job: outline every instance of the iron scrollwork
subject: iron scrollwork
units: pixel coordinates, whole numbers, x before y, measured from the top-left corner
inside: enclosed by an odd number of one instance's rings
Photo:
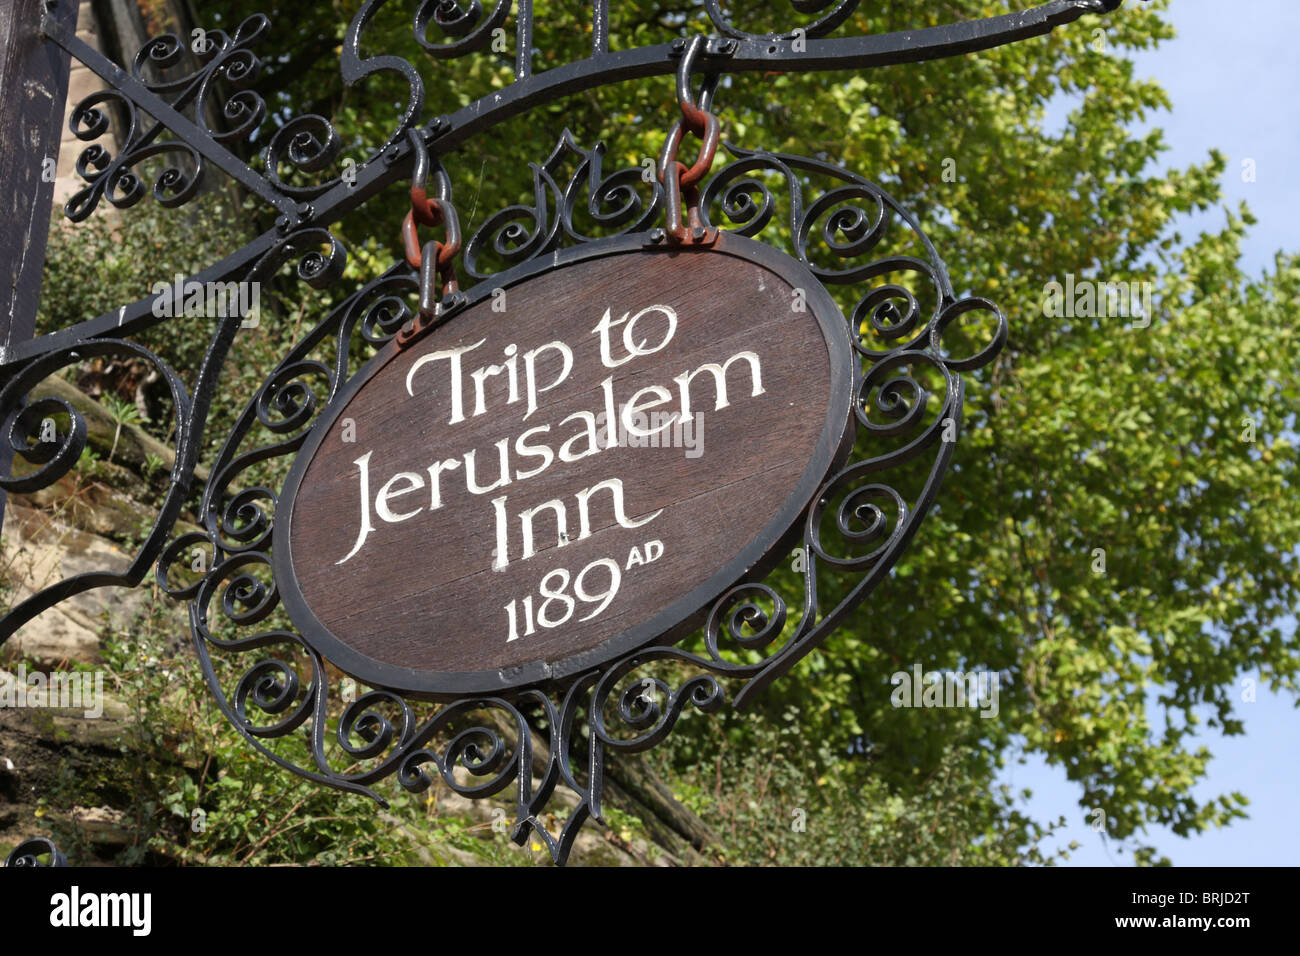
[[[171,389],[176,460],[157,519],[126,572],[70,578],[34,595],[0,619],[0,643],[39,612],[88,587],[138,583],[151,565],[164,592],[188,605],[193,644],[214,699],[233,727],[270,760],[313,781],[383,800],[373,786],[390,776],[411,793],[440,781],[466,797],[483,797],[515,788],[511,837],[521,845],[534,833],[561,864],[587,818],[600,818],[605,753],[643,751],[663,741],[688,707],[714,712],[728,699],[723,681],[741,683],[734,705],[742,706],[814,648],[880,584],[916,532],[951,461],[963,405],[962,373],[985,366],[1006,341],[1006,321],[991,301],[956,297],[942,262],[911,216],[878,185],[823,160],[731,147],[733,160],[702,184],[700,209],[705,225],[777,244],[842,296],[854,343],[858,451],[824,482],[793,545],[804,560],[792,579],[741,583],[715,601],[693,643],[647,646],[559,687],[438,702],[410,699],[382,687],[350,695],[282,611],[267,555],[278,500],[267,470],[295,455],[318,417],[355,373],[357,354],[371,354],[410,322],[417,276],[400,262],[349,296],[284,355],[236,420],[210,470],[199,507],[200,530],[168,540],[191,485],[211,404],[239,319],[218,322],[191,391],[162,360],[129,339],[162,321],[147,298],[0,353],[0,425],[5,442],[35,469],[0,477],[0,488],[45,487],[73,466],[85,445],[85,424],[73,408],[25,397],[49,373],[90,354],[129,353],[156,368]],[[590,57],[534,74],[532,1],[420,2],[411,23],[415,42],[440,61],[473,54],[514,17],[514,81],[501,91],[423,125],[424,79],[411,62],[391,54],[361,57],[361,37],[386,0],[367,0],[348,27],[341,53],[341,74],[348,85],[380,71],[401,74],[410,90],[391,131],[345,183],[339,174],[302,186],[280,175],[286,164],[305,174],[326,173],[339,159],[339,138],[328,118],[307,114],[279,123],[263,151],[260,173],[231,152],[267,122],[266,103],[249,88],[269,21],[258,14],[228,33],[207,31],[193,73],[164,81],[155,77],[179,61],[180,40],[170,35],[149,40],[125,72],[52,20],[42,26],[46,36],[101,76],[109,87],[84,99],[72,113],[72,129],[87,145],[76,164],[87,185],[67,203],[67,218],[84,219],[102,200],[127,209],[149,192],[132,167],[158,154],[180,157],[156,177],[151,193],[166,207],[196,196],[204,174],[216,167],[278,212],[275,227],[192,279],[262,281],[296,258],[298,278],[320,289],[338,280],[347,254],[327,228],[386,187],[409,176],[420,145],[439,160],[485,131],[539,104],[604,84],[676,72],[684,41],[611,51],[609,0],[593,0]],[[1046,33],[1085,14],[1111,12],[1121,0],[1054,0],[1020,13],[878,36],[835,36],[858,7],[858,0],[791,0],[804,22],[757,33],[740,27],[722,0],[708,0],[702,14],[721,36],[698,66],[705,74],[867,68],[977,51]],[[664,214],[664,187],[643,181],[640,167],[605,173],[603,145],[584,150],[567,131],[547,158],[533,167],[533,202],[501,208],[466,236],[464,272],[481,282],[569,245],[645,231]],[[126,133],[117,156],[92,142],[107,132],[109,102],[126,117]],[[560,786],[577,798],[557,834],[544,821]],[[928,462],[919,491],[902,491],[893,477],[905,465]],[[69,422],[54,444],[33,442],[33,429],[50,416]],[[196,581],[177,570],[196,546],[213,558]],[[984,341],[960,354],[972,318],[982,318]],[[831,184],[810,195],[809,176]]]
[[[414,276],[399,264],[352,296],[296,345],[250,400],[214,464],[200,510],[205,533],[178,537],[159,560],[157,582],[174,597],[188,599],[195,648],[217,703],[235,728],[270,759],[314,781],[381,799],[373,785],[391,775],[410,792],[426,789],[436,777],[462,796],[485,797],[514,786],[513,837],[522,844],[533,833],[563,863],[585,818],[599,817],[605,752],[640,752],[663,741],[687,707],[711,713],[726,703],[725,679],[742,681],[738,705],[795,664],[879,584],[917,530],[951,458],[962,401],[960,372],[981,367],[995,356],[1006,336],[1006,321],[991,301],[956,298],[941,261],[912,218],[879,186],[823,161],[731,148],[735,159],[706,182],[702,211],[714,225],[750,237],[772,235],[824,283],[854,290],[856,426],[865,437],[898,439],[898,448],[850,461],[825,481],[797,542],[806,557],[799,587],[792,595],[764,582],[739,585],[713,603],[697,649],[650,645],[580,676],[569,687],[433,703],[376,687],[349,701],[309,639],[288,625],[259,629],[279,607],[268,551],[278,498],[273,488],[240,480],[252,467],[297,453],[317,417],[356,372],[356,346],[378,348],[409,320]],[[467,260],[475,277],[490,280],[596,236],[639,234],[663,205],[662,186],[642,182],[639,167],[603,174],[601,146],[582,150],[566,130],[547,160],[534,167],[535,203],[491,213],[467,241]],[[967,312],[985,311],[993,322],[986,342],[968,355],[948,355],[943,334]],[[924,489],[910,501],[887,480],[891,469],[928,453],[933,459]],[[197,545],[212,551],[212,567],[199,581],[178,585],[176,565]],[[556,834],[542,824],[558,786],[569,788],[578,801]],[[832,607],[822,607],[827,583],[817,570],[822,564],[859,579]],[[311,740],[308,759],[294,759],[275,743],[306,726]],[[251,656],[252,663],[222,680],[218,658]],[[901,235],[920,255],[881,254],[882,246]],[[833,184],[807,202],[803,178],[829,178]],[[246,447],[258,425],[278,436],[275,444]],[[930,369],[942,383],[933,399],[915,369]],[[900,283],[881,281],[902,274],[930,291],[930,299]],[[661,664],[695,672],[674,681],[653,670]],[[492,250],[501,268],[488,268],[483,250]],[[575,168],[566,181],[558,175],[567,160]]]
[[[5,866],[22,868],[43,867],[64,867],[68,865],[67,858],[50,839],[38,837],[23,842],[13,849],[6,859]],[[42,862],[43,857],[47,862]]]

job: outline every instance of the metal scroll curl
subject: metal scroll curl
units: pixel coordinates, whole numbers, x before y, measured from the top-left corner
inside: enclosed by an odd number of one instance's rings
[[[79,461],[86,447],[87,425],[73,406],[56,398],[27,399],[29,394],[44,378],[85,359],[126,355],[151,365],[170,390],[174,457],[166,490],[150,528],[124,568],[117,570],[100,569],[72,576],[40,590],[13,606],[0,619],[0,645],[32,619],[65,599],[94,588],[139,585],[155,562],[175,552],[176,543],[167,543],[190,491],[207,417],[224,363],[242,320],[236,313],[218,320],[191,392],[166,362],[139,344],[119,338],[91,338],[72,346],[54,348],[23,364],[0,389],[0,439],[31,471],[14,468],[0,476],[0,490],[27,493],[48,487],[68,473]],[[341,274],[347,254],[327,229],[310,228],[295,232],[260,257],[244,277],[250,282],[261,282],[290,259],[298,257],[297,276],[315,288],[324,288]],[[247,492],[240,497],[229,523],[236,535],[247,533],[241,516],[256,508]]]
[[[534,181],[533,204],[513,204],[492,214],[467,239],[464,252],[467,274],[480,281],[503,270],[551,253],[560,248],[610,236],[642,231],[656,221],[664,209],[663,187],[657,182],[645,183],[641,167],[626,167],[605,176],[603,164],[605,145],[599,142],[590,150],[580,147],[566,128],[544,163],[531,165]],[[576,166],[562,187],[559,180],[565,163],[576,160]]]
[[[121,150],[115,158],[98,142],[87,146],[77,159],[76,170],[88,184],[67,201],[64,214],[74,222],[86,219],[104,198],[116,208],[128,208],[144,197],[146,189],[132,167],[159,155],[183,160],[166,166],[157,176],[152,189],[153,198],[166,208],[180,206],[198,195],[206,165],[200,149],[183,139],[162,139],[168,128],[165,122],[142,123],[141,116],[159,102],[177,111],[192,108],[199,131],[219,144],[247,138],[258,128],[266,114],[265,100],[250,88],[262,65],[250,47],[269,30],[270,20],[258,13],[239,25],[232,36],[220,30],[204,30],[189,49],[195,50],[196,68],[187,73],[160,78],[181,64],[188,44],[172,33],[148,38],[132,59],[129,76],[133,82],[88,95],[70,113],[70,130],[82,141],[98,140],[111,126],[103,106],[111,104],[126,118]],[[213,129],[207,121],[210,107],[225,120],[225,128]],[[217,103],[217,89],[224,90],[225,99]],[[100,60],[95,51],[89,51],[93,60]]]
[[[71,132],[79,139],[86,141],[97,139],[109,129],[109,121],[101,106],[110,103],[118,105],[127,117],[123,148],[116,157],[99,143],[92,143],[83,149],[75,163],[76,172],[88,183],[65,202],[64,213],[69,220],[79,222],[90,216],[103,198],[118,209],[133,207],[146,195],[146,187],[132,167],[156,156],[184,157],[183,163],[170,164],[157,175],[151,191],[155,201],[166,207],[180,206],[196,196],[203,177],[203,160],[197,150],[181,141],[156,141],[158,125],[146,132],[142,130],[138,109],[128,97],[116,90],[105,90],[88,95],[72,111],[69,121]]]
[[[187,493],[193,465],[186,462],[194,450],[191,443],[192,402],[181,380],[163,360],[141,345],[118,339],[95,339],[76,346],[54,350],[31,362],[6,383],[0,394],[0,436],[13,460],[7,474],[0,474],[0,489],[10,492],[28,493],[49,487],[67,474],[76,465],[86,447],[87,423],[71,404],[54,397],[27,399],[28,394],[44,379],[87,358],[127,356],[149,363],[169,387],[177,450],[166,493],[148,533],[124,568],[117,571],[102,570],[75,575],[42,589],[14,606],[0,620],[0,645],[28,621],[59,602],[90,589],[114,585],[132,587],[142,582],[170,533]],[[29,471],[19,472],[19,462],[24,462]]]
[[[24,868],[45,867],[64,867],[68,865],[67,858],[50,839],[38,837],[20,843],[8,856],[4,865],[8,867]]]
[[[235,144],[253,138],[268,115],[265,99],[253,88],[263,64],[251,47],[266,37],[271,21],[257,13],[241,23],[231,36],[221,29],[197,30],[192,44],[169,32],[149,38],[132,57],[129,74],[117,69],[99,53],[50,24],[51,36],[110,83],[109,88],[87,95],[71,112],[69,127],[78,140],[91,141],[76,160],[76,171],[87,183],[66,202],[64,212],[73,222],[87,219],[104,199],[119,209],[135,205],[149,192],[135,167],[160,156],[170,160],[156,175],[151,194],[164,207],[182,206],[199,194],[207,168],[216,165],[285,213],[281,232],[308,224],[314,216],[294,204],[321,195],[342,182],[341,175],[316,183],[289,182],[280,173],[285,165],[299,174],[316,174],[335,164],[341,150],[339,136],[328,118],[306,113],[277,123],[262,153],[264,173],[259,174],[228,150]],[[367,17],[355,17],[341,52],[341,72],[350,86],[377,71],[397,71],[406,79],[411,92],[391,137],[370,152],[364,163],[372,163],[411,128],[424,103],[423,81],[411,65],[397,57],[360,58],[359,42]],[[98,141],[112,126],[106,107],[113,107],[123,119],[120,153],[114,155]],[[191,49],[197,66],[184,73],[175,72]]]
[[[1006,338],[1006,322],[993,302],[956,296],[942,262],[911,216],[878,185],[818,159],[730,148],[734,157],[702,189],[701,213],[711,225],[783,247],[840,296],[854,342],[856,451],[825,480],[788,548],[801,556],[801,572],[740,581],[712,604],[698,632],[671,646],[654,642],[562,685],[531,687],[500,695],[429,701],[385,687],[364,687],[334,669],[290,622],[277,593],[270,554],[279,480],[321,415],[366,360],[410,320],[417,278],[402,262],[355,292],[302,338],[268,374],[235,423],[216,459],[199,511],[203,532],[176,538],[158,561],[157,582],[172,597],[188,601],[193,643],[215,700],[233,727],[270,760],[312,781],[386,802],[375,786],[389,777],[409,793],[440,783],[468,798],[512,793],[511,839],[522,845],[533,835],[563,864],[586,818],[600,819],[604,759],[609,752],[639,753],[660,744],[687,712],[717,712],[736,685],[741,706],[820,643],[888,575],[932,504],[958,438],[963,394],[960,373],[990,362]],[[661,186],[642,182],[639,167],[604,172],[602,147],[580,149],[566,131],[546,161],[534,166],[534,201],[488,214],[466,243],[469,272],[480,280],[593,237],[641,232],[663,206]],[[928,462],[920,492],[908,493],[894,478],[900,466]],[[558,826],[547,824],[559,787],[570,791],[569,812]],[[197,547],[211,553],[207,569],[196,580],[186,557]]]

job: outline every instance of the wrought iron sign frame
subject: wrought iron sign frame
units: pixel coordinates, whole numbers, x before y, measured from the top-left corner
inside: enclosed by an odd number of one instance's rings
[[[161,323],[151,297],[11,347],[0,356],[0,435],[36,470],[0,476],[0,488],[21,493],[47,487],[73,467],[86,445],[86,425],[74,408],[55,398],[26,399],[34,385],[59,369],[91,356],[129,353],[156,368],[172,391],[176,459],[156,520],[126,570],[70,577],[20,602],[0,620],[0,644],[42,611],[91,587],[139,585],[153,566],[161,589],[187,604],[194,648],[215,701],[235,729],[266,757],[312,781],[383,800],[372,786],[393,774],[406,791],[424,791],[437,776],[464,797],[484,797],[515,786],[511,838],[522,845],[532,831],[563,864],[585,819],[600,818],[605,752],[641,752],[663,741],[687,705],[710,713],[726,701],[722,678],[742,683],[734,705],[741,707],[818,645],[884,579],[916,532],[952,459],[963,406],[962,374],[988,363],[1007,339],[1006,321],[993,302],[956,296],[941,259],[904,207],[869,180],[825,161],[728,145],[733,159],[714,173],[702,159],[657,183],[643,184],[640,166],[606,174],[601,143],[585,149],[567,132],[534,171],[535,202],[497,210],[461,243],[442,159],[513,116],[577,91],[675,72],[685,117],[664,153],[672,161],[686,129],[714,136],[691,118],[707,112],[722,73],[863,69],[962,55],[1045,34],[1086,14],[1111,13],[1123,0],[1062,0],[988,19],[873,36],[830,37],[859,6],[859,0],[792,0],[808,21],[796,31],[758,35],[738,30],[716,0],[703,7],[717,35],[612,51],[608,0],[593,0],[591,56],[533,75],[534,24],[531,0],[461,4],[424,0],[413,16],[414,37],[433,58],[452,59],[483,49],[514,13],[514,82],[454,113],[422,122],[424,78],[398,55],[361,56],[362,35],[386,0],[367,0],[349,25],[340,55],[343,80],[350,85],[379,72],[399,73],[409,84],[409,99],[389,137],[350,176],[297,187],[279,178],[285,162],[306,174],[326,170],[339,156],[339,137],[323,116],[301,115],[281,124],[264,149],[262,175],[227,148],[263,125],[266,104],[245,86],[259,68],[253,47],[270,23],[259,13],[228,34],[210,29],[198,71],[166,82],[146,78],[145,63],[164,68],[178,63],[182,42],[169,34],[149,40],[124,71],[48,16],[42,34],[106,80],[107,88],[80,101],[71,128],[87,145],[76,164],[87,184],[64,207],[67,218],[82,221],[103,201],[125,209],[149,193],[165,207],[193,199],[208,168],[215,167],[278,212],[275,227],[191,278],[198,282],[266,280],[295,258],[300,280],[322,289],[340,278],[347,253],[328,227],[393,184],[411,179],[414,223],[445,226],[446,243],[427,243],[349,296],[287,352],[239,416],[211,468],[198,510],[201,531],[168,540],[192,488],[205,426],[241,317],[219,318],[192,386],[131,336]],[[709,604],[699,653],[642,634],[616,659],[568,677],[462,696],[412,695],[377,686],[353,700],[340,700],[317,642],[295,630],[257,628],[280,606],[281,555],[271,556],[278,491],[236,481],[252,464],[300,454],[316,424],[349,393],[357,341],[374,348],[454,319],[476,294],[459,293],[452,266],[458,246],[465,273],[506,284],[566,259],[624,246],[707,248],[721,231],[721,246],[745,253],[749,239],[774,235],[823,286],[853,286],[852,334],[848,366],[836,372],[852,385],[852,425],[862,435],[897,439],[890,452],[841,461],[825,476],[787,543],[807,556],[798,601],[759,580],[738,581]],[[944,334],[972,311],[993,323],[987,343],[968,355],[951,356]],[[883,473],[928,454],[931,462],[920,493],[906,501]],[[168,570],[200,544],[214,555],[199,581],[178,585]],[[126,137],[116,157],[95,142],[110,126],[102,106],[111,101],[128,116]],[[857,576],[845,597],[825,607],[818,565]],[[254,660],[229,693],[214,666],[213,652]],[[578,798],[556,835],[542,817],[560,785]],[[678,685],[633,673],[667,660],[696,672]],[[274,741],[301,729],[309,734],[310,762],[287,758]],[[147,188],[132,167],[153,156],[182,156]],[[926,311],[907,287],[879,280],[900,271],[919,277],[936,304]],[[72,424],[54,443],[35,441],[41,420],[57,414]],[[205,120],[222,87],[235,90],[218,104],[230,127],[214,131]],[[920,254],[884,253],[901,230]],[[247,446],[258,426],[279,437],[271,446]],[[697,106],[689,83],[693,73],[707,78]],[[55,850],[24,845],[21,863]],[[578,228],[584,215],[601,229],[599,239]],[[928,374],[944,383],[932,394],[922,382]],[[809,196],[810,176],[831,184]],[[691,208],[683,226],[678,190]],[[534,783],[534,756],[546,767]]]

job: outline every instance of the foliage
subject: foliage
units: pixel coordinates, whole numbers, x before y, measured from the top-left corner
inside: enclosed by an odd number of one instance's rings
[[[855,773],[825,739],[809,741],[799,707],[792,706],[778,719],[731,714],[721,720],[739,732],[718,737],[715,726],[700,728],[713,742],[709,759],[699,759],[689,734],[672,735],[654,758],[665,773],[673,775],[677,797],[719,831],[723,860],[731,864],[821,866],[869,865],[874,866],[1010,866],[1052,863],[1052,853],[1038,847],[1064,820],[1041,826],[1014,808],[1015,795],[1004,785],[986,790],[972,787],[956,749],[946,748],[935,765],[909,787],[892,787],[879,775]]]
[[[364,865],[448,861],[448,847],[492,863],[519,863],[522,858],[466,817],[438,810],[435,790],[420,798],[395,794],[390,814],[380,814],[374,802],[365,796],[338,793],[293,776],[251,750],[212,704],[206,684],[191,655],[183,653],[174,641],[175,619],[162,596],[155,595],[148,612],[125,628],[105,630],[103,648],[112,694],[132,709],[118,743],[122,759],[84,775],[65,760],[62,773],[42,799],[42,809],[55,810],[119,800],[126,808],[132,841],[111,860],[116,864],[245,865]],[[81,829],[52,812],[48,819],[61,845],[88,860],[91,850]]]

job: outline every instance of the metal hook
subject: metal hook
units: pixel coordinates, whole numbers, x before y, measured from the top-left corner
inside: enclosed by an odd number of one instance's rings
[[[421,133],[416,128],[410,128],[407,134],[411,147],[414,160],[411,187],[413,191],[417,189],[426,191],[430,165],[430,159],[428,150]]]
[[[703,132],[714,94],[721,75],[714,73],[707,75],[703,81],[700,95],[698,99],[693,95],[690,78],[693,71],[698,54],[708,41],[704,35],[696,34],[688,43],[683,53],[676,72],[676,91],[679,105],[690,129],[698,135]]]
[[[722,77],[721,73],[711,73],[706,75],[702,83],[698,102],[700,109],[706,112],[711,112],[713,99]]]
[[[461,304],[454,264],[461,245],[458,217],[452,203],[450,178],[440,160],[432,159],[421,132],[410,128],[408,135],[413,156],[412,179],[410,189],[411,206],[402,222],[401,233],[407,263],[419,271],[420,307],[416,319],[396,335],[398,349],[404,348],[435,325],[439,319]],[[431,240],[421,245],[416,224],[445,228],[445,242]],[[435,183],[436,196],[431,198],[427,193],[431,172]],[[437,296],[441,285],[442,300]]]

